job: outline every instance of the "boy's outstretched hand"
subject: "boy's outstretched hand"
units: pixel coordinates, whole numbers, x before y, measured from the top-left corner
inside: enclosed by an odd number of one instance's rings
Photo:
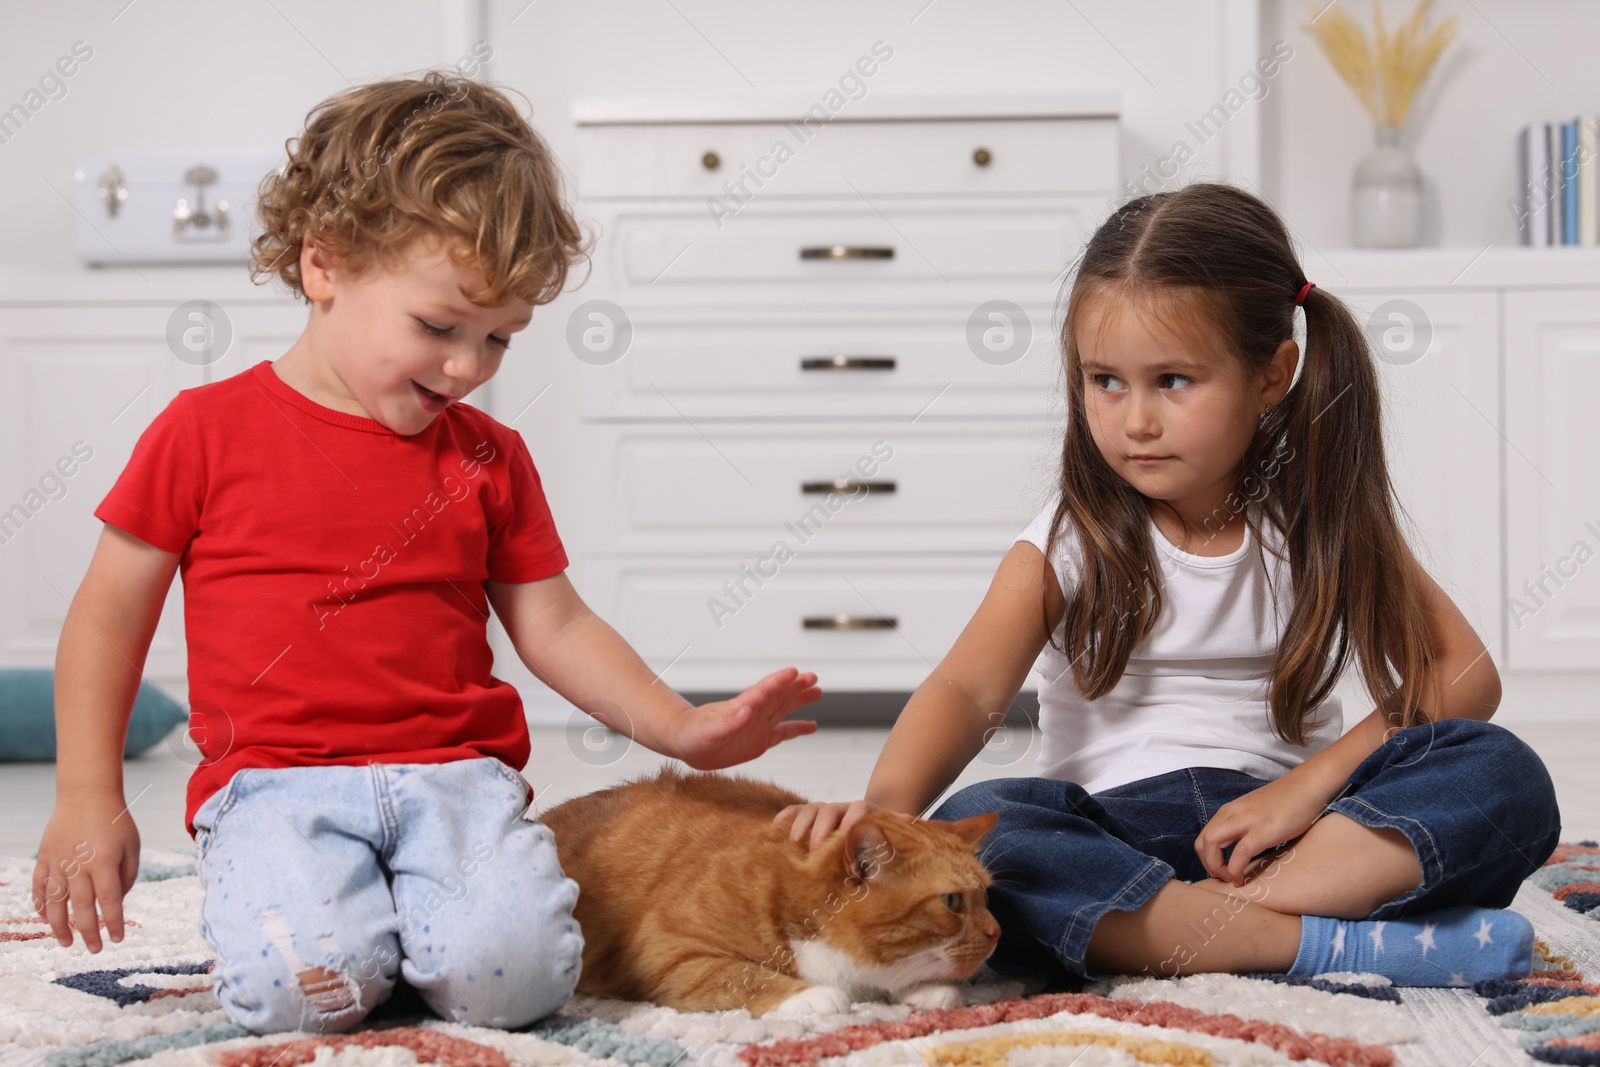
[[[787,716],[822,696],[814,673],[799,674],[797,668],[789,667],[772,673],[731,700],[705,704],[682,714],[674,747],[676,757],[698,770],[713,770],[729,767],[756,758],[780,742],[816,731],[818,723],[809,720],[785,721]]]

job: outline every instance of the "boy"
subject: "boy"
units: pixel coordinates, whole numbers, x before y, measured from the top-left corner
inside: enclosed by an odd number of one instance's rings
[[[819,696],[814,675],[779,670],[729,702],[694,708],[661,683],[621,637],[586,607],[563,574],[567,560],[521,435],[459,400],[497,373],[510,336],[563,289],[569,264],[585,254],[546,145],[500,91],[430,71],[425,77],[356,87],[314,108],[285,168],[263,181],[253,276],[275,274],[313,306],[304,332],[286,354],[222,381],[182,391],[149,426],[96,515],[107,524],[64,627],[57,654],[58,802],[42,838],[33,884],[36,905],[64,947],[76,928],[96,953],[102,920],[113,942],[123,938],[122,898],[137,876],[139,838],[122,792],[121,747],[140,670],[175,569],[183,568],[192,730],[204,758],[188,783],[186,823],[197,844],[204,934],[216,953],[213,986],[232,1020],[253,1031],[351,1029],[391,994],[398,973],[442,1016],[464,1023],[517,1028],[558,1009],[576,985],[583,941],[571,914],[578,887],[561,873],[549,828],[525,819],[530,740],[516,690],[492,676],[486,629],[491,605],[525,664],[567,699],[651,748],[703,769],[732,766],[817,726],[785,717]]]

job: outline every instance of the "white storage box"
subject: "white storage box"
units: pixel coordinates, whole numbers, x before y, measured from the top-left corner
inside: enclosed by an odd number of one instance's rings
[[[131,155],[79,157],[74,169],[74,206],[76,210],[76,247],[85,264],[123,266],[143,264],[245,262],[251,240],[258,232],[253,215],[260,182],[277,163],[268,155],[217,155],[197,152],[186,155]]]

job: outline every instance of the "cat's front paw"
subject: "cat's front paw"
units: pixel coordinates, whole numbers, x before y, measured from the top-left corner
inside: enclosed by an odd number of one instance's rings
[[[960,993],[954,986],[943,983],[929,983],[904,989],[896,998],[899,1002],[921,1010],[939,1010],[959,1008],[963,1002]]]
[[[835,1013],[848,1013],[851,1007],[851,999],[847,993],[837,987],[822,985],[812,985],[785,1000],[772,1010],[771,1014],[779,1016],[796,1017]]]

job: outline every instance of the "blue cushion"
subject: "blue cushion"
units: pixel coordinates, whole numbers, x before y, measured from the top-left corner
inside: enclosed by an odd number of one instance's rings
[[[54,710],[54,673],[52,669],[24,668],[0,668],[0,761],[53,761],[56,756],[56,732]],[[182,706],[150,682],[141,680],[130,718],[124,749],[124,757],[130,757],[159,743],[178,724],[188,719]]]

